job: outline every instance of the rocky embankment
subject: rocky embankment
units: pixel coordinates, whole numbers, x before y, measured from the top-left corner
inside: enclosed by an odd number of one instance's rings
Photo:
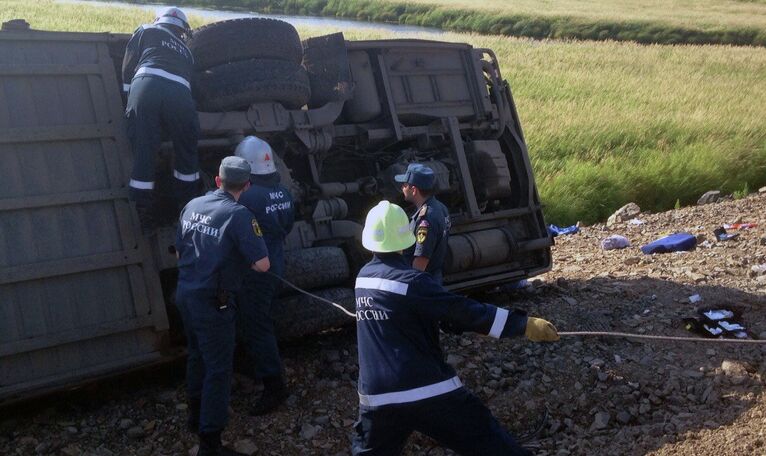
[[[519,436],[535,429],[547,409],[548,418],[534,443],[539,455],[735,455],[766,454],[766,400],[762,386],[766,371],[761,346],[673,342],[644,342],[613,338],[564,337],[559,343],[536,344],[521,340],[496,340],[468,334],[445,336],[444,343],[449,362],[456,366],[464,383],[489,405],[497,417]],[[521,290],[496,289],[476,297],[501,305],[518,307],[553,321],[561,331],[602,330],[680,336],[695,336],[685,329],[684,318],[699,317],[699,309],[720,308],[734,310],[752,338],[766,338],[766,273],[758,267],[766,262],[766,193],[738,200],[685,208],[658,214],[637,214],[642,224],[624,222],[582,228],[579,234],[556,237],[553,270]],[[196,440],[184,430],[185,405],[181,365],[173,365],[3,411],[0,420],[0,454],[125,455],[188,455]],[[255,419],[244,414],[259,387],[240,375],[235,378],[230,425],[224,437],[241,451],[262,455],[347,455],[356,408],[356,354],[353,327],[285,346],[284,355],[292,396],[278,412]],[[698,236],[699,246],[691,252],[643,255],[639,247],[661,236],[681,230]],[[451,455],[423,436],[411,437],[405,455]],[[758,228],[728,231],[738,238],[719,242],[712,232],[724,223],[757,222]],[[602,251],[599,242],[611,234],[624,235],[633,245],[625,250]]]

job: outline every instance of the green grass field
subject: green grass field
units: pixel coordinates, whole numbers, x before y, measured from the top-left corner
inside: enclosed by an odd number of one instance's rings
[[[693,203],[705,190],[720,189],[729,192],[766,186],[766,49],[752,47],[639,45],[635,43],[535,41],[492,36],[445,34],[444,40],[467,42],[496,50],[504,76],[511,84],[524,129],[548,220],[561,225],[579,220],[589,222],[605,219],[614,209],[632,200],[646,210],[671,209],[678,198],[683,205]],[[26,17],[35,28],[77,31],[129,31],[150,18],[141,12],[121,10],[115,15],[105,9],[19,0],[5,0],[0,15],[2,21],[15,17]],[[392,38],[391,32],[346,31],[348,39]],[[302,37],[323,34],[329,30],[301,29]]]
[[[491,0],[483,1],[451,0],[175,0],[175,4],[235,8],[263,12],[344,17],[377,22],[393,22],[434,27],[452,31],[538,38],[632,41],[647,43],[680,44],[722,44],[766,46],[766,3],[762,0]],[[150,3],[155,0],[126,0],[138,3]]]

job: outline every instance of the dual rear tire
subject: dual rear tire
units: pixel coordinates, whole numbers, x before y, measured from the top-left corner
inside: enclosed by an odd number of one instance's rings
[[[296,109],[305,105],[311,97],[310,83],[305,69],[301,64],[303,52],[299,35],[292,25],[283,21],[261,18],[243,18],[212,23],[195,30],[189,46],[194,56],[196,73],[193,87],[198,109],[202,111],[223,111],[247,109],[254,102],[279,102],[289,109]]]

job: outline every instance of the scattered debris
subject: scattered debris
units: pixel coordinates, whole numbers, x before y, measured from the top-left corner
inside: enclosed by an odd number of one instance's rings
[[[560,235],[568,235],[578,233],[581,229],[576,225],[565,227],[560,227],[556,225],[550,224],[552,225],[548,225],[548,230],[549,234],[553,237]]]
[[[626,248],[631,246],[630,241],[626,237],[619,235],[611,235],[601,241],[601,248],[604,250],[610,250],[621,249]]]
[[[740,223],[724,224],[723,226],[726,230],[749,229],[757,228],[758,224],[749,222],[747,223]]]
[[[660,238],[642,247],[641,250],[646,255],[658,253],[665,253],[687,251],[694,249],[696,245],[697,241],[696,237],[688,233],[676,233],[671,235]]]
[[[717,240],[720,241],[726,241],[731,240],[736,238],[740,235],[738,234],[733,234],[727,233],[726,229],[724,227],[720,227],[714,230],[714,234]]]

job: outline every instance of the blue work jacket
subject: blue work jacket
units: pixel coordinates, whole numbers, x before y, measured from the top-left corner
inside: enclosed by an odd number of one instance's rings
[[[449,212],[445,205],[432,195],[420,206],[412,217],[410,227],[417,240],[414,246],[404,252],[411,265],[414,257],[429,257],[429,262],[425,271],[431,274],[441,283],[444,263],[448,246],[449,231],[451,226]]]
[[[236,202],[231,194],[220,189],[192,200],[182,210],[177,231],[176,248],[179,256],[178,265],[178,291],[209,291],[224,290],[234,292],[239,291],[244,273],[254,263],[268,255],[267,248],[260,233],[259,225],[254,215],[246,208]]]
[[[175,81],[189,88],[192,77],[194,61],[192,53],[185,43],[171,31],[161,24],[145,24],[137,28],[127,45],[122,67],[122,75],[126,91],[134,76],[143,74]]]
[[[401,254],[377,254],[360,270],[355,287],[359,369],[358,390],[361,404],[373,407],[418,401],[450,392],[463,386],[453,368],[445,362],[439,341],[439,323],[444,322],[456,329],[475,332],[497,338],[518,336],[525,332],[527,316],[523,311],[512,311],[476,301],[447,291],[429,274],[413,269]]]
[[[294,220],[294,208],[292,196],[286,188],[279,184],[279,175],[275,173],[271,175],[251,175],[251,187],[239,198],[239,203],[248,208],[255,216],[261,228],[264,240],[268,248],[270,260],[275,273],[281,274],[283,260],[284,240],[292,228]]]

